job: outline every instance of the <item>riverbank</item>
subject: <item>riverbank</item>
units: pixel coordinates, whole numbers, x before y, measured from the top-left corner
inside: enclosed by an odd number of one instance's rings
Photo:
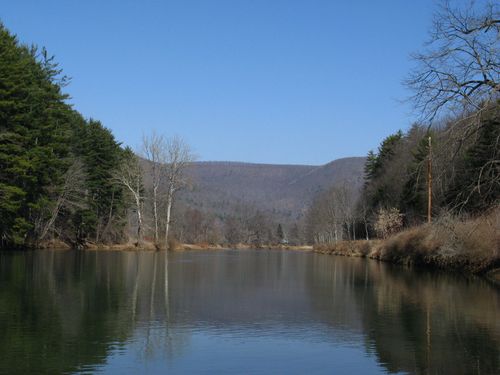
[[[203,243],[190,244],[173,241],[169,244],[169,251],[211,250],[227,250],[231,249],[246,250],[283,250],[306,251],[313,251],[313,246],[303,245],[293,245],[273,244],[259,245],[239,243],[234,245],[224,244],[226,245]],[[85,250],[94,251],[148,251],[167,250],[164,248],[159,248],[152,242],[148,241],[144,241],[139,245],[133,242],[117,244],[104,244],[86,243]],[[39,249],[62,250],[72,250],[71,246],[64,242],[57,240],[51,240],[40,244]]]
[[[259,245],[245,244],[241,243],[233,245],[216,245],[210,244],[203,243],[199,244],[179,244],[178,248],[173,249],[177,251],[190,250],[226,250],[230,249],[247,250],[283,250],[306,251],[313,251],[313,246],[303,245],[291,245],[275,244]]]
[[[474,219],[461,221],[450,217],[443,217],[431,224],[427,224],[407,229],[386,239],[380,240],[343,241],[332,244],[315,246],[313,250],[319,253],[347,256],[365,257],[407,266],[421,266],[458,271],[478,275],[486,275],[491,279],[500,282],[500,213],[498,209],[485,216]]]

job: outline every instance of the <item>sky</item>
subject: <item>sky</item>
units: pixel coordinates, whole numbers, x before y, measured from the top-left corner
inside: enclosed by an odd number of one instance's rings
[[[422,50],[436,5],[432,0],[407,1],[403,0],[175,0],[154,1],[150,0],[65,0],[55,1],[0,0],[0,20],[21,42],[46,47],[72,81],[65,91],[71,96],[70,103],[85,117],[99,120],[114,133],[117,140],[134,148],[139,147],[143,135],[154,130],[166,136],[180,135],[189,143],[200,161],[239,161],[263,163],[320,165],[342,157],[366,155],[369,150],[376,149],[383,138],[399,129],[407,129],[416,119],[409,103],[403,102],[410,94],[401,83],[413,66],[410,53]]]

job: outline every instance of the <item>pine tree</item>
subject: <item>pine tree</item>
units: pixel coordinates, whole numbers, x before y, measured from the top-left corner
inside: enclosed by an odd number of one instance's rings
[[[103,238],[115,240],[121,236],[125,218],[126,206],[122,187],[113,180],[113,172],[121,162],[123,151],[111,132],[96,121],[86,121],[66,103],[67,96],[61,91],[67,81],[50,55],[43,49],[24,46],[0,24],[0,247],[33,246],[50,230],[75,244],[91,236],[93,240],[99,241]],[[66,195],[70,190],[73,194],[77,185],[83,196],[71,201]],[[68,178],[77,176],[82,180],[68,187]],[[84,173],[68,174],[79,165],[83,165]]]
[[[47,187],[58,182],[68,166],[65,159],[68,154],[68,134],[67,129],[69,108],[64,102],[66,96],[61,93],[60,80],[60,72],[44,50],[40,51],[34,47],[20,46],[16,38],[0,24],[0,196],[3,203],[0,207],[1,226],[0,235],[2,245],[18,246],[36,239],[37,223],[44,220],[45,208],[49,203]]]
[[[476,212],[481,212],[500,202],[500,108],[498,104],[484,115],[480,124],[476,140],[465,153],[464,158],[457,163],[458,170],[453,183],[447,193],[446,199],[450,207],[461,211]]]
[[[75,222],[80,241],[87,239],[97,242],[103,240],[103,235],[107,241],[112,239],[116,233],[116,229],[123,226],[124,206],[124,196],[123,187],[114,180],[114,172],[119,168],[124,152],[114,138],[113,134],[99,122],[94,120],[89,120],[79,127],[75,134],[75,151],[83,160],[87,177],[88,194],[86,198],[87,208],[77,213]]]
[[[430,136],[434,141],[435,137],[428,131],[418,143],[414,150],[411,151],[412,155],[412,159],[411,163],[408,167],[408,180],[405,182],[401,199],[400,205],[408,220],[414,219],[419,221],[426,217],[427,211],[427,162],[429,155],[428,137]]]

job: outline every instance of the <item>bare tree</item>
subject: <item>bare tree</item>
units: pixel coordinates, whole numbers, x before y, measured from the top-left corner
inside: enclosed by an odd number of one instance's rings
[[[308,211],[306,220],[307,224],[307,231],[311,241],[317,243],[331,243],[344,240],[346,234],[348,239],[355,239],[355,223],[356,219],[355,210],[358,192],[348,181],[344,181],[317,195]]]
[[[377,216],[377,220],[375,223],[375,229],[380,237],[387,238],[392,235],[400,231],[403,226],[403,214],[401,214],[397,208],[392,208],[388,209],[380,209]]]
[[[83,208],[85,205],[82,198],[84,190],[85,174],[82,162],[78,159],[75,159],[63,176],[63,184],[59,187],[55,187],[51,189],[55,196],[54,203],[50,208],[48,218],[47,220],[42,220],[42,216],[36,223],[36,231],[39,233],[38,238],[39,241],[43,241],[50,231],[54,229],[54,225],[61,211],[60,209],[74,207]]]
[[[140,246],[142,242],[143,232],[143,217],[142,208],[144,199],[142,191],[143,191],[142,177],[143,173],[138,157],[130,150],[114,174],[115,179],[127,189],[132,196],[137,217],[137,245]]]
[[[154,236],[155,245],[159,243],[159,203],[160,199],[159,190],[165,178],[165,164],[167,161],[167,146],[164,137],[153,131],[150,136],[143,135],[142,144],[142,151],[141,149],[142,156],[150,162],[150,174],[152,189],[152,195],[151,199],[153,208]]]
[[[166,140],[165,149],[165,165],[166,191],[165,197],[166,203],[165,241],[167,241],[171,222],[171,218],[172,206],[175,193],[186,184],[185,174],[184,173],[187,166],[196,159],[189,146],[181,137],[175,136]]]
[[[491,101],[499,98],[500,86],[500,3],[488,0],[480,1],[467,0],[463,9],[454,8],[449,1],[444,0],[435,16],[426,51],[413,56],[417,66],[405,83],[415,94],[409,99],[425,120],[431,123],[439,113],[447,115],[456,109],[460,112],[469,112],[478,113],[482,109],[487,107]]]
[[[349,182],[345,181],[338,186],[334,188],[332,192],[339,208],[340,219],[342,223],[345,227],[347,232],[348,238],[354,240],[356,239],[355,230],[355,222],[356,218],[355,211],[356,196],[359,193],[349,185]]]

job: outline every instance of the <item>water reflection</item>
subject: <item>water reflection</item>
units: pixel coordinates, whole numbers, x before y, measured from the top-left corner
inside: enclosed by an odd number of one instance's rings
[[[403,372],[423,374],[443,373],[462,374],[493,374],[499,372],[500,365],[500,293],[484,281],[456,275],[418,270],[409,271],[403,268],[359,259],[341,263],[341,267],[332,266],[317,256],[314,271],[325,285],[332,285],[336,296],[340,290],[350,295],[341,299],[354,301],[365,336],[367,351],[375,352],[379,360],[389,372]],[[314,292],[318,287],[312,286],[311,295],[315,296],[319,311],[335,310],[338,303],[333,299],[329,301]],[[338,321],[330,324],[338,325]]]
[[[418,272],[361,259],[299,253],[267,251],[188,252],[180,253],[90,252],[44,252],[0,253],[0,351],[0,373],[140,372],[159,373],[167,369],[173,372],[288,372],[385,373],[452,374],[495,373],[500,369],[500,294],[483,281],[440,273]]]

